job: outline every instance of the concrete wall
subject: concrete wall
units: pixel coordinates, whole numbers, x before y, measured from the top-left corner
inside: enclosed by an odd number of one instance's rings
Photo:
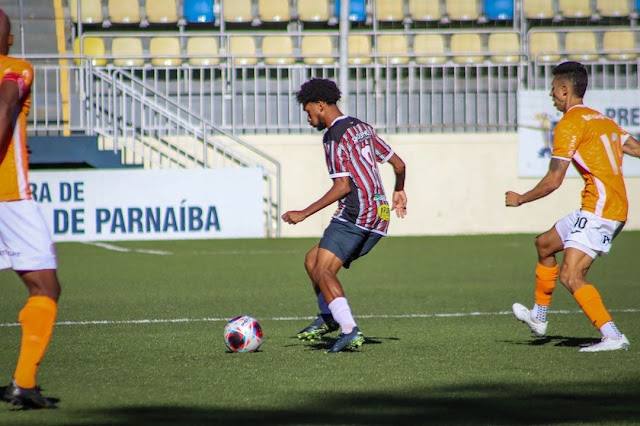
[[[407,134],[381,135],[407,164],[407,179],[405,188],[408,199],[408,215],[403,219],[392,217],[389,235],[413,235],[541,232],[550,228],[558,219],[579,206],[583,182],[581,178],[566,178],[562,186],[548,197],[516,208],[505,208],[504,195],[508,189],[523,193],[532,188],[540,179],[518,178],[517,161],[518,151],[517,134],[496,134],[447,134],[413,135]],[[322,146],[322,133],[305,135],[245,136],[246,140],[278,159],[282,166],[282,211],[302,209],[322,196],[330,187]],[[282,224],[282,237],[320,236],[336,207],[330,206],[296,225]],[[626,178],[630,204],[629,220],[625,229],[640,229],[640,178]],[[393,173],[390,164],[381,166],[388,196],[393,188]]]

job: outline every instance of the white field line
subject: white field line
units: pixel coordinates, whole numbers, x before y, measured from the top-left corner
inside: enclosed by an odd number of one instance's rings
[[[303,254],[307,251],[295,250],[216,250],[212,251],[194,251],[189,254],[202,255],[259,255],[282,254]],[[174,253],[170,251],[145,249],[139,249],[129,248],[107,243],[99,242],[82,242],[85,244],[103,248],[112,251],[128,253],[128,252],[161,255],[173,255]]]
[[[212,317],[204,318],[191,318],[157,319],[119,320],[97,320],[75,321],[61,321],[56,323],[57,326],[106,325],[126,325],[149,324],[182,323],[209,322],[226,322],[230,318]],[[495,316],[512,315],[512,311],[489,312],[470,312],[423,314],[384,314],[356,315],[355,318],[378,319],[430,318],[448,318],[463,317],[486,316]],[[283,317],[261,318],[260,321],[294,321],[309,320],[316,317],[307,316],[299,317]],[[555,314],[582,314],[582,310],[556,310],[548,312]],[[614,313],[639,313],[640,309],[619,309],[608,311]],[[0,323],[0,327],[19,327],[20,323]]]
[[[135,249],[122,247],[106,243],[98,242],[84,242],[84,244],[91,245],[103,248],[111,251],[124,252],[130,252],[150,254],[161,255],[172,255],[173,253],[169,251],[156,250],[140,249]]]

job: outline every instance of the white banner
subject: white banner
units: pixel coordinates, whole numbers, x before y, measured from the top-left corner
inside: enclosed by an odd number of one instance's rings
[[[545,175],[548,169],[555,125],[562,118],[562,114],[556,110],[549,95],[549,90],[520,90],[518,94],[518,128],[519,150],[519,176],[524,177],[541,177]],[[599,111],[615,120],[622,128],[636,137],[640,132],[640,90],[587,90],[584,101],[586,106]],[[623,163],[623,169],[625,176],[640,176],[640,159],[625,156]],[[570,167],[567,176],[579,176],[574,167]]]
[[[229,169],[118,170],[64,171],[33,171],[29,174],[33,196],[39,204],[55,241],[96,241],[230,238],[251,238],[264,236],[264,213],[262,195],[262,172],[258,169],[235,168]]]

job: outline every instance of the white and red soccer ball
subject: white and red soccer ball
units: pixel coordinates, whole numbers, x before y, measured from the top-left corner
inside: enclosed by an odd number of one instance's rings
[[[234,352],[256,352],[260,347],[263,340],[263,333],[260,323],[254,318],[247,315],[243,315],[231,319],[226,325],[224,329],[224,340],[228,348]]]

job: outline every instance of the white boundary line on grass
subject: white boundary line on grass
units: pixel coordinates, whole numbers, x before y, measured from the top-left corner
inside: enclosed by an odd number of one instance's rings
[[[306,253],[306,251],[300,250],[217,250],[213,251],[194,251],[189,253],[199,255],[246,255],[295,254],[299,254]],[[127,253],[139,253],[161,255],[173,255],[174,253],[170,251],[147,249],[141,249],[129,248],[102,242],[81,242],[84,244],[99,247],[111,251]]]
[[[55,323],[59,326],[68,325],[72,326],[85,325],[125,325],[148,324],[181,323],[206,322],[227,322],[229,318],[210,317],[206,318],[187,318],[165,319],[112,320],[63,321]],[[498,312],[469,312],[425,314],[384,314],[356,315],[355,318],[382,319],[424,318],[442,318],[510,315],[513,311],[500,311]],[[263,318],[260,320],[273,321],[295,321],[312,319],[316,317],[273,317],[271,318]],[[557,314],[573,314],[584,313],[580,310],[555,310],[548,313]],[[639,313],[640,309],[618,309],[609,311],[613,313]],[[20,323],[0,323],[0,327],[19,327]]]
[[[98,242],[83,242],[84,244],[91,245],[103,248],[111,251],[124,252],[130,252],[150,254],[161,255],[172,255],[173,253],[169,251],[156,250],[142,249],[135,249],[122,247],[106,243]]]

